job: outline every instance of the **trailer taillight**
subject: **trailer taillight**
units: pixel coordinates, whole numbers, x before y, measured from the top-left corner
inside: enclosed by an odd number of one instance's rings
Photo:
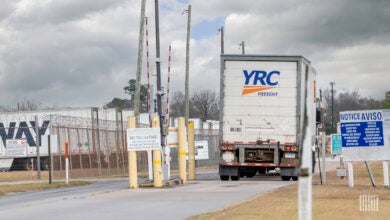
[[[233,150],[234,149],[233,145],[223,145],[222,148],[222,150]]]
[[[285,147],[285,151],[297,151],[297,147],[294,145],[290,146],[292,145],[289,145]]]

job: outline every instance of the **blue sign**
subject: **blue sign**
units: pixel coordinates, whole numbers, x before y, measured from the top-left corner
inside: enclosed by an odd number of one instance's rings
[[[342,154],[342,146],[341,135],[339,134],[332,134],[331,137],[331,154]]]
[[[372,112],[365,111],[361,112],[351,112],[340,114],[342,141],[342,147],[367,147],[376,146],[374,147],[384,146],[383,125],[382,116],[382,112]]]

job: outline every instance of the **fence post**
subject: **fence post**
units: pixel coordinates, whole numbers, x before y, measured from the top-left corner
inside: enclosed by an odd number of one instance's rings
[[[129,175],[129,186],[131,189],[134,188],[138,188],[137,165],[137,158],[136,151],[128,151],[128,157]],[[136,118],[133,116],[129,116],[128,119],[128,128],[135,128],[136,126]]]
[[[67,140],[65,143],[65,163],[66,179],[66,184],[70,183],[69,182],[69,144]]]

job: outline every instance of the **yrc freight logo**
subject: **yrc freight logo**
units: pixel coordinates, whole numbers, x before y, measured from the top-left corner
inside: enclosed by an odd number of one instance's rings
[[[249,70],[243,70],[244,78],[245,76],[245,81],[243,86],[242,95],[245,95],[254,93],[258,93],[259,96],[277,96],[279,92],[263,92],[266,90],[272,89],[278,86],[278,82],[275,78],[280,75],[280,71],[274,71],[268,72],[261,70],[252,70],[249,74]]]

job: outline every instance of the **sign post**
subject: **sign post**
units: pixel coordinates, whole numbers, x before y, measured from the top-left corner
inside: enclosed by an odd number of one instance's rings
[[[65,143],[65,161],[66,177],[66,184],[70,183],[69,182],[69,144],[67,140]]]

